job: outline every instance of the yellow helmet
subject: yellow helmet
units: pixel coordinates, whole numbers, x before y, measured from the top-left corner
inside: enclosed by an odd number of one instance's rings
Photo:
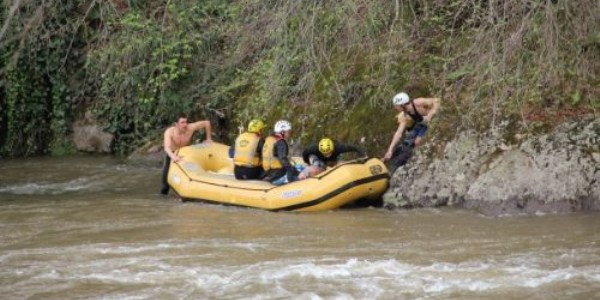
[[[333,141],[329,138],[324,138],[320,140],[319,145],[319,150],[324,156],[329,157],[334,151],[334,145]]]
[[[247,131],[253,133],[258,133],[260,134],[263,130],[265,126],[262,120],[258,119],[254,119],[250,121]]]

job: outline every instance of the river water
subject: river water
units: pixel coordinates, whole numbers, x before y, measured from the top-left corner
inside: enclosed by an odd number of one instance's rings
[[[317,213],[266,212],[258,210],[197,203],[183,203],[172,197],[157,196],[160,173],[159,166],[136,165],[107,157],[76,157],[0,160],[0,293],[2,299],[205,299],[225,298],[282,299],[600,299],[600,214],[543,215],[489,218],[470,211],[454,209],[423,209],[391,211],[379,208],[356,208]]]

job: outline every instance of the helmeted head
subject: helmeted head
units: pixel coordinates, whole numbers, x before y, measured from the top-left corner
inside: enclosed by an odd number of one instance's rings
[[[329,138],[325,138],[321,139],[318,146],[319,152],[320,152],[326,157],[328,157],[332,155],[334,151],[334,145],[333,141]]]
[[[291,124],[286,120],[280,120],[275,123],[274,130],[275,133],[281,133],[289,131],[292,129]]]
[[[249,122],[247,130],[248,132],[253,133],[261,134],[265,126],[265,125],[262,120],[258,119],[254,119]]]
[[[402,106],[408,104],[410,99],[408,95],[409,94],[403,93],[405,92],[400,92],[393,97],[392,101],[394,106]]]

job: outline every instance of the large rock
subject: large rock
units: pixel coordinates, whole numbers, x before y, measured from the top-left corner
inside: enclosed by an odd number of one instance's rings
[[[128,162],[136,164],[149,165],[162,165],[164,161],[165,155],[163,148],[162,140],[155,140],[147,143],[143,146],[135,150],[128,158]]]
[[[82,119],[73,123],[73,135],[72,137],[75,148],[79,151],[102,153],[111,153],[111,146],[114,139],[114,135],[102,131],[100,127],[94,120],[89,113]]]
[[[384,204],[389,207],[423,207],[451,205],[475,209],[485,214],[492,215],[523,213],[583,211],[584,210],[600,210],[600,121],[594,117],[557,126],[551,133],[534,137],[530,137],[515,145],[507,145],[501,134],[505,130],[499,130],[482,135],[477,135],[473,132],[465,132],[446,145],[442,157],[435,157],[428,148],[419,149],[417,154],[409,164],[397,170],[393,177],[391,187],[384,196]]]
[[[425,207],[449,205],[455,205],[463,202],[470,185],[476,179],[480,167],[488,156],[496,152],[499,144],[496,139],[488,137],[478,137],[474,131],[465,131],[454,140],[446,144],[442,155],[434,155],[433,150],[434,146],[430,145],[418,149],[410,162],[399,169],[392,175],[391,187],[384,196],[384,204],[389,207]]]

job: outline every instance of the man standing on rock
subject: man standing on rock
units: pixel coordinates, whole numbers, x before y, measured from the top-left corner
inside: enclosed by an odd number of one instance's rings
[[[189,145],[195,132],[201,129],[205,129],[206,138],[205,142],[210,143],[212,142],[211,137],[211,124],[208,120],[194,122],[188,124],[187,116],[182,113],[178,115],[177,121],[173,126],[166,129],[164,133],[164,150],[166,155],[162,173],[162,186],[160,193],[164,195],[168,195],[169,187],[167,179],[169,168],[171,161],[180,162],[182,158],[174,153],[180,148]]]
[[[440,106],[440,98],[417,98],[411,101],[409,97],[406,93],[402,92],[393,97],[392,101],[395,109],[400,112],[397,116],[398,123],[399,125],[395,133],[384,157],[384,161],[390,160],[390,169],[391,175],[399,167],[405,164],[412,155],[413,149],[421,144],[422,139],[428,130],[428,124],[436,113]],[[407,133],[402,143],[398,144],[406,130]]]

